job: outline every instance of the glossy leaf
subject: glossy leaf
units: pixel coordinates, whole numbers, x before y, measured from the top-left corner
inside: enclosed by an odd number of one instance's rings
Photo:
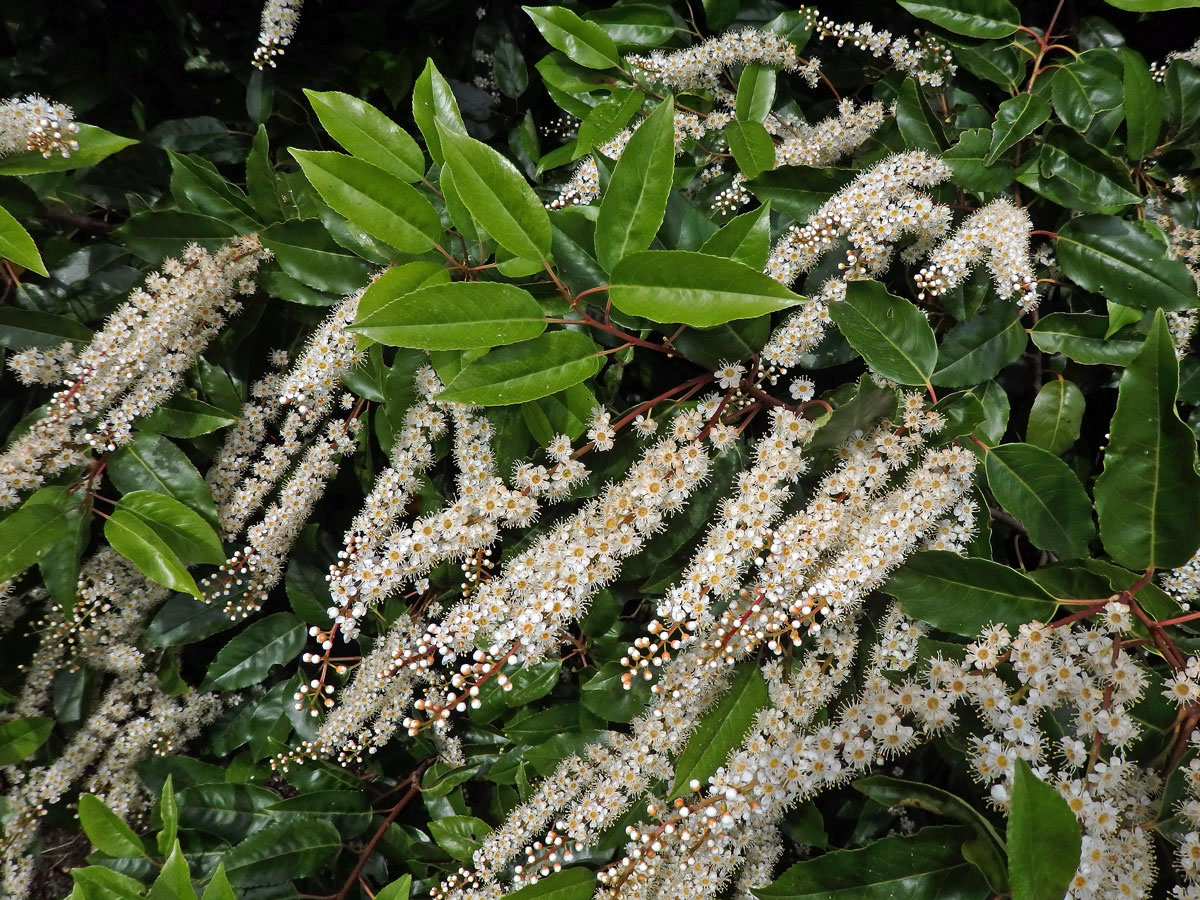
[[[646,251],[625,257],[613,272],[610,294],[613,305],[623,313],[642,316],[661,323],[680,323],[697,327],[711,327],[735,320],[761,316],[802,303],[804,299],[761,272],[734,260],[688,251]]]
[[[737,216],[706,240],[700,249],[700,253],[728,258],[760,271],[765,268],[770,249],[770,201],[752,211]]]
[[[71,896],[81,900],[139,900],[143,895],[143,885],[134,879],[104,866],[94,865],[74,868],[69,871],[75,886]]]
[[[630,120],[643,106],[646,96],[640,91],[627,88],[615,88],[609,99],[597,105],[580,124],[573,157],[577,158],[589,153],[595,148],[610,141],[628,124]]]
[[[412,876],[407,873],[395,881],[390,883],[376,893],[375,900],[409,900],[412,882]]]
[[[450,815],[430,820],[428,827],[430,834],[438,845],[456,860],[469,861],[479,847],[482,840],[491,829],[486,823],[479,819],[471,816]]]
[[[158,434],[135,432],[124,446],[109,456],[106,473],[118,490],[125,494],[137,491],[153,491],[174,499],[198,513],[211,525],[217,525],[216,509],[209,490],[202,477],[183,451],[168,439]]]
[[[337,91],[319,92],[305,89],[305,94],[326,131],[350,154],[375,165],[406,182],[414,182],[423,178],[425,167],[424,154],[410,135],[377,108],[354,96]]]
[[[437,284],[444,284],[450,282],[450,274],[443,267],[431,262],[419,261],[389,268],[371,283],[359,299],[357,314],[360,320],[388,309],[391,304],[402,303],[407,296],[421,288]]]
[[[96,126],[79,123],[79,133],[75,136],[80,148],[65,158],[56,153],[47,159],[37,152],[19,152],[0,157],[0,176],[31,175],[65,171],[93,165],[121,150],[138,143],[136,140],[119,136]]]
[[[452,282],[422,287],[356,321],[351,329],[383,344],[424,349],[441,350],[499,346],[535,338],[547,328],[541,308],[528,292],[511,284],[491,282]]]
[[[1008,150],[1030,134],[1048,119],[1051,113],[1051,106],[1042,98],[1032,93],[1022,93],[1000,104],[992,130],[992,137],[984,164],[992,165]]]
[[[48,272],[33,239],[25,228],[7,210],[0,206],[0,257],[43,276],[48,276]]]
[[[1075,383],[1059,377],[1049,381],[1041,388],[1032,405],[1027,428],[1027,442],[1056,456],[1060,455],[1078,440],[1085,406],[1084,394]]]
[[[363,260],[335,242],[325,227],[318,220],[292,220],[273,225],[262,232],[260,236],[264,245],[274,253],[275,260],[286,273],[302,283],[318,290],[342,294],[352,293],[367,283],[371,269]]]
[[[252,834],[224,856],[223,860],[230,883],[242,888],[270,884],[311,875],[324,870],[341,847],[341,839],[335,827],[328,821],[319,818],[298,816],[270,823]]]
[[[161,434],[177,438],[191,438],[211,433],[231,425],[238,420],[236,416],[222,409],[187,396],[178,396],[156,408],[147,415],[135,421],[134,427],[139,431]]]
[[[1015,633],[1018,626],[1033,620],[1048,622],[1057,607],[1054,598],[1034,582],[1016,570],[988,560],[962,557],[949,551],[923,551],[915,554],[891,576],[882,589],[897,598],[907,614],[944,631],[975,638],[983,627],[990,623],[1005,624]]]
[[[178,830],[179,809],[173,785],[173,775],[168,775],[161,791],[158,809],[158,814],[161,821],[161,829],[156,837],[156,844],[160,854],[166,855],[175,843]]]
[[[1145,60],[1141,55],[1128,47],[1121,47],[1123,67],[1124,106],[1127,134],[1127,153],[1133,159],[1141,159],[1148,155],[1157,145],[1164,115],[1161,88],[1151,75]]]
[[[92,339],[93,333],[90,329],[70,317],[12,307],[0,307],[0,347],[16,350],[32,347],[45,349],[56,347],[66,341],[85,343]]]
[[[1089,213],[1117,213],[1131,204],[1142,202],[1134,188],[1124,165],[1078,135],[1060,127],[1050,130],[1037,155],[1021,166],[1015,174],[1016,179],[1055,204]]]
[[[485,406],[504,406],[534,400],[557,392],[585,380],[600,370],[602,360],[594,343],[582,333],[561,330],[546,333],[537,338],[493,350],[463,368],[439,396],[440,401]]]
[[[219,565],[227,559],[220,540],[212,527],[196,512],[177,500],[160,492],[142,490],[125,494],[117,504],[115,512],[136,516],[159,536],[184,563],[205,563]]]
[[[260,124],[252,141],[251,150],[246,159],[246,189],[252,208],[261,220],[267,222],[277,222],[285,218],[280,198],[280,189],[270,157],[269,148],[269,141],[265,125]]]
[[[330,207],[370,235],[404,252],[421,253],[432,248],[443,234],[438,214],[429,201],[413,187],[395,176],[365,161],[336,152],[308,151],[292,148],[290,152],[300,165],[307,179]]]
[[[14,578],[38,561],[67,534],[68,521],[62,514],[62,507],[68,503],[77,502],[63,487],[45,487],[31,495],[20,508],[0,520],[0,583]]]
[[[141,841],[129,826],[99,798],[91,794],[81,794],[78,801],[78,813],[83,830],[93,845],[103,853],[111,857],[120,858],[140,858],[146,854]]]
[[[1101,539],[1109,556],[1120,565],[1136,570],[1178,567],[1188,560],[1200,543],[1194,524],[1200,513],[1200,478],[1195,469],[1196,441],[1176,411],[1178,368],[1169,329],[1163,312],[1157,313],[1143,349],[1122,373],[1102,472],[1094,485]]]
[[[254,622],[222,648],[209,667],[205,677],[203,690],[235,690],[259,683],[265,678],[273,666],[292,661],[305,645],[307,631],[304,621],[287,612],[272,615]]]
[[[1067,802],[1056,788],[1035,776],[1025,760],[1016,759],[1006,839],[1009,856],[1009,875],[1013,900],[1062,900],[1079,864],[1081,841],[1080,827]]]
[[[1091,515],[1091,501],[1074,472],[1061,460],[1047,451],[1029,444],[1015,443],[994,447],[985,454],[985,468],[989,487],[1001,506],[1024,524],[1031,542],[1037,547],[1054,552],[1064,558],[1080,557],[1088,555],[1088,543],[1096,534]]]
[[[1018,9],[1006,0],[933,0],[899,0],[901,6],[917,17],[933,22],[951,32],[977,38],[1002,38],[1016,31],[1020,21]]]
[[[221,861],[204,891],[201,900],[236,900],[236,896],[225,872],[224,862]]]
[[[835,850],[795,864],[767,887],[751,889],[762,900],[892,900],[896,898],[937,898],[941,900],[986,900],[990,893],[987,884],[975,869],[963,859],[960,845],[972,836],[971,829],[959,826],[931,826],[912,834],[888,837],[856,850]]]
[[[584,867],[574,867],[555,872],[508,895],[509,900],[590,900],[596,887],[594,874]]]
[[[633,134],[615,167],[596,220],[595,245],[597,259],[608,273],[627,255],[647,248],[663,222],[671,186],[675,152],[673,115],[675,105],[668,100],[661,103]]]
[[[740,745],[744,736],[752,725],[755,714],[768,703],[767,687],[758,665],[747,663],[738,667],[726,691],[712,708],[705,713],[689,738],[687,744],[675,762],[675,779],[670,795],[673,799],[691,793],[690,783],[694,780],[705,786],[709,777],[725,762],[730,752]]]
[[[460,199],[483,230],[508,251],[521,259],[540,260],[550,256],[551,229],[547,213],[543,205],[518,169],[506,158],[489,146],[445,127],[439,122],[439,131],[446,160],[452,171]]]
[[[1128,365],[1142,348],[1142,341],[1132,334],[1118,334],[1106,339],[1107,321],[1106,317],[1087,314],[1054,313],[1040,319],[1031,331],[1030,336],[1036,346],[1045,352],[1063,354],[1080,363],[1092,365],[1105,364],[1123,366]]]
[[[1018,308],[1012,302],[993,302],[982,314],[969,319],[946,334],[938,350],[937,368],[932,375],[933,383],[950,387],[964,387],[980,383],[994,377],[1006,366],[1018,359],[1026,346],[1028,338],[1020,321]]]
[[[735,114],[739,121],[760,123],[770,114],[776,94],[777,73],[776,69],[759,64],[751,63],[744,67],[738,81],[735,103]]]
[[[754,178],[763,172],[773,168],[775,164],[775,144],[765,127],[758,122],[734,120],[725,127],[724,134],[738,167],[747,178]]]
[[[878,281],[852,281],[847,284],[844,300],[830,304],[830,316],[848,342],[863,358],[869,367],[879,375],[905,385],[928,385],[938,358],[936,339],[923,313],[909,301],[891,294]]]
[[[151,886],[149,900],[198,900],[192,883],[189,867],[178,841],[174,841],[157,877]]]
[[[587,68],[600,69],[619,68],[622,63],[613,39],[599,25],[582,19],[568,8],[554,6],[534,7],[524,6],[524,10],[549,44],[564,53],[574,62]]]
[[[902,84],[896,103],[896,122],[906,146],[921,149],[934,154],[940,153],[947,145],[942,125],[938,120],[926,100],[916,79],[907,76]]]
[[[438,165],[442,165],[444,160],[438,126],[465,133],[465,127],[454,94],[448,83],[438,70],[430,58],[413,86],[412,109],[413,117],[425,140],[429,154]]]
[[[1002,190],[1009,185],[1013,178],[1013,172],[1008,166],[1001,164],[989,166],[985,161],[988,155],[993,132],[982,127],[963,131],[957,143],[943,154],[943,160],[951,172],[955,183],[968,190],[979,192],[993,192]]]
[[[54,719],[42,716],[26,716],[10,719],[0,724],[0,765],[6,766],[21,762],[29,757],[47,741],[54,727]]]
[[[194,157],[167,150],[171,171],[170,185],[172,194],[182,210],[213,216],[243,231],[258,228],[257,214],[246,195],[220,175],[212,164],[202,157]]]
[[[149,525],[136,515],[122,510],[115,510],[104,525],[104,534],[113,550],[126,558],[148,579],[171,589],[191,594],[200,600],[201,595],[195,582],[178,556],[171,548]]]
[[[1051,81],[1051,94],[1056,112],[1062,121],[1081,134],[1086,132],[1099,113],[1120,107],[1124,98],[1120,64],[1106,48],[1089,51],[1055,71]]]
[[[1144,309],[1159,307],[1170,310],[1181,310],[1200,306],[1196,285],[1186,265],[1179,259],[1169,258],[1166,245],[1132,222],[1113,216],[1092,215],[1075,218],[1065,224],[1059,232],[1057,246],[1059,264],[1068,277],[1087,290],[1099,293],[1121,305]]]

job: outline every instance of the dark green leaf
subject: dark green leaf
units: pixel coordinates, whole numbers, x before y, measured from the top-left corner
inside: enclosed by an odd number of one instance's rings
[[[146,855],[141,841],[129,826],[98,797],[87,793],[80,795],[78,802],[78,813],[81,825],[88,838],[95,847],[108,856],[118,858],[138,858]]]
[[[1061,900],[1067,890],[1079,864],[1081,844],[1081,829],[1067,802],[1055,788],[1036,777],[1025,760],[1018,758],[1014,775],[1010,811],[1007,829],[1007,844],[1009,855],[1009,877],[1014,900]]]
[[[724,129],[724,134],[738,167],[747,178],[754,178],[763,172],[773,168],[775,164],[775,143],[762,124],[754,121],[745,122],[733,119]]]
[[[244,888],[275,883],[286,880],[305,877],[325,870],[341,847],[341,839],[335,827],[329,822],[321,818],[296,816],[285,820],[272,822],[249,836],[223,858],[230,883]]]
[[[263,619],[257,620],[223,647],[209,667],[205,677],[203,690],[235,690],[259,683],[264,679],[274,665],[286,663],[294,659],[304,646],[307,632],[304,622],[291,613],[277,613]]]
[[[158,434],[135,432],[128,443],[108,457],[106,472],[118,490],[125,494],[137,491],[155,491],[182,503],[197,512],[213,525],[217,523],[216,508],[204,479],[181,450],[167,438]]]
[[[937,154],[946,149],[947,145],[943,129],[927,102],[921,91],[921,87],[913,77],[907,77],[902,84],[896,103],[896,122],[906,146],[925,150],[930,153]]]
[[[135,214],[114,232],[134,255],[155,265],[167,256],[179,256],[186,245],[194,242],[212,251],[239,234],[238,228],[215,217],[194,213],[171,210],[150,210]]]
[[[630,139],[615,168],[597,217],[595,238],[596,258],[609,273],[627,255],[647,248],[663,222],[672,181],[675,153],[673,116],[674,104],[668,97],[642,124]]]
[[[1060,455],[1078,439],[1085,406],[1084,396],[1078,386],[1060,377],[1046,383],[1039,392],[1031,408],[1027,430],[1027,441],[1056,456]]]
[[[366,284],[369,278],[370,268],[367,263],[335,242],[319,220],[292,220],[271,226],[262,232],[260,236],[264,245],[275,254],[275,260],[286,273],[302,283],[318,290],[344,294],[352,293]]]
[[[680,323],[698,327],[710,327],[734,320],[761,316],[802,303],[804,299],[761,272],[733,260],[689,251],[645,251],[625,257],[614,270],[610,294],[614,306],[626,314],[643,316],[659,323]]]
[[[1013,171],[1007,166],[1002,164],[989,166],[986,162],[993,133],[987,128],[976,128],[962,132],[958,142],[943,154],[944,161],[951,171],[954,183],[968,190],[978,192],[993,192],[1002,190],[1010,184],[1013,178]]]
[[[12,719],[0,724],[0,765],[8,766],[21,762],[30,756],[49,738],[54,726],[54,720],[46,717],[38,716],[27,716]]]
[[[994,377],[1005,367],[1019,358],[1027,343],[1027,336],[1019,318],[1019,310],[1014,304],[1006,302],[993,302],[983,313],[972,318],[948,332],[938,350],[938,364],[931,380],[936,384],[951,387],[962,387],[977,384]]]
[[[989,487],[1001,506],[1024,524],[1034,546],[1057,553],[1063,559],[1088,555],[1088,543],[1095,535],[1090,499],[1074,472],[1060,459],[1047,451],[1029,444],[1014,443],[997,446],[986,453],[985,466]]]
[[[1132,222],[1113,216],[1090,215],[1076,218],[1066,223],[1059,232],[1057,246],[1059,264],[1070,278],[1084,288],[1101,294],[1118,304],[1143,309],[1163,308],[1170,310],[1190,309],[1199,305],[1196,285],[1186,265],[1180,260],[1169,257],[1166,245]]]
[[[744,67],[738,81],[735,105],[735,114],[739,121],[761,123],[771,112],[776,92],[777,72],[775,68],[752,63]]]
[[[237,417],[220,408],[187,396],[177,396],[136,421],[134,427],[139,431],[166,435],[178,438],[190,438],[211,433],[237,422]]]
[[[595,148],[610,141],[628,124],[630,120],[643,106],[646,96],[640,91],[620,87],[615,89],[609,99],[596,105],[580,125],[573,155],[574,159],[587,154]]]
[[[923,900],[930,897],[939,900],[985,900],[990,894],[987,884],[974,867],[964,861],[959,845],[973,836],[971,829],[959,826],[932,826],[908,836],[898,835],[877,841],[857,850],[835,850],[795,864],[770,885],[752,892],[762,900]]]
[[[581,867],[563,869],[549,875],[508,895],[508,900],[589,900],[595,890],[595,876],[588,870]]]
[[[479,846],[482,839],[492,828],[476,817],[452,815],[430,820],[428,828],[436,843],[452,857],[461,861],[469,861]]]
[[[745,187],[764,203],[769,201],[774,209],[798,221],[803,221],[830,198],[833,194],[847,183],[852,173],[847,170],[806,167],[788,167],[762,173],[756,178],[745,183]]]
[[[1055,109],[1062,121],[1081,134],[1086,132],[1096,116],[1102,112],[1119,108],[1123,100],[1123,89],[1120,63],[1107,48],[1099,48],[1084,53],[1080,58],[1065,65],[1054,72],[1051,84],[1051,95]]]
[[[830,304],[830,316],[846,339],[877,374],[904,385],[928,385],[938,357],[936,339],[923,313],[909,301],[891,294],[878,281],[851,281],[846,286],[845,300]]]
[[[1093,365],[1104,364],[1123,366],[1128,365],[1141,349],[1143,344],[1139,337],[1131,332],[1116,335],[1106,340],[1107,317],[1086,314],[1054,313],[1039,320],[1030,333],[1033,343],[1044,352],[1061,353],[1080,363]]]
[[[730,753],[741,744],[743,738],[752,725],[755,714],[768,703],[768,690],[759,667],[751,662],[738,665],[726,691],[712,708],[707,711],[692,732],[684,749],[676,760],[674,783],[670,793],[672,799],[692,792],[691,781],[699,781],[703,788],[708,779],[725,762]]]
[[[1157,145],[1163,119],[1163,104],[1161,90],[1151,75],[1147,64],[1142,56],[1127,46],[1120,49],[1123,65],[1124,106],[1127,131],[1127,154],[1134,160],[1141,159],[1149,154]]]
[[[1116,409],[1109,427],[1110,439],[1105,452],[1103,471],[1095,483],[1095,495],[1102,542],[1111,559],[1130,569],[1169,568],[1183,565],[1197,549],[1200,537],[1193,525],[1200,515],[1200,477],[1195,470],[1196,440],[1176,411],[1178,365],[1165,315],[1159,311],[1143,348],[1121,376]]]
[[[1050,104],[1036,94],[1022,93],[1000,104],[992,130],[992,138],[984,164],[992,165],[1008,150],[1030,134],[1050,117],[1051,111]]]
[[[201,595],[195,582],[178,556],[156,532],[138,516],[123,510],[115,510],[104,526],[105,537],[115,551],[126,558],[148,579],[169,588],[190,594],[200,600]]]
[[[1019,625],[1035,620],[1048,622],[1056,609],[1055,599],[1038,585],[1015,569],[983,559],[965,558],[948,551],[923,551],[915,554],[890,577],[882,589],[899,600],[906,613],[941,630],[973,638],[989,623],[1004,624],[1015,632]]]
[[[85,343],[91,340],[93,334],[91,330],[74,319],[64,316],[13,307],[0,307],[0,347],[16,350],[31,347],[42,349],[54,348],[66,341]]]
[[[250,202],[257,215],[264,221],[269,223],[281,221],[285,216],[280,199],[281,194],[269,153],[269,141],[265,125],[260,124],[251,145],[251,149],[246,161],[246,184]]]
[[[68,522],[62,513],[64,505],[77,502],[66,488],[52,486],[43,488],[29,497],[22,506],[0,521],[0,582],[14,578],[36,563],[68,533]]]
[[[1069,130],[1059,127],[1050,129],[1037,156],[1032,158],[1015,173],[1016,179],[1054,203],[1085,212],[1113,214],[1142,199],[1135,189],[1123,164]]]
[[[245,194],[224,179],[208,161],[200,157],[192,157],[167,150],[172,172],[170,182],[171,191],[181,209],[214,217],[243,231],[255,230],[258,226],[257,215]]]
[[[1019,11],[1007,0],[900,0],[900,5],[914,15],[932,22],[954,33],[977,38],[1002,38],[1015,32],[1020,23]]]
[[[699,250],[704,254],[732,259],[761,272],[765,268],[770,250],[770,200],[751,212],[737,216],[706,240]]]

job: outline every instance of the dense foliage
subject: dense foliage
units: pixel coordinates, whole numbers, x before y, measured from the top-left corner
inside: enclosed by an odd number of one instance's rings
[[[11,99],[0,103],[0,431],[0,768],[0,893],[16,898],[499,900],[888,897],[1039,900],[1200,895],[1200,470],[1200,361],[1192,352],[1200,273],[1200,54],[1193,0],[911,1],[834,6],[789,10],[773,0],[493,8],[427,0],[394,8],[268,0],[259,21],[237,6],[84,4],[64,23],[31,4],[5,14]]]

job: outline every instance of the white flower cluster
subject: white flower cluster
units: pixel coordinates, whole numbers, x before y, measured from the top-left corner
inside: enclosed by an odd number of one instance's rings
[[[725,86],[723,76],[726,69],[738,65],[753,64],[800,73],[808,63],[798,55],[795,45],[780,35],[767,31],[747,27],[711,38],[691,47],[673,52],[655,51],[646,56],[630,55],[626,60],[637,72],[654,81],[662,83],[678,91],[721,88]],[[815,23],[815,14],[809,12],[810,20]]]
[[[1200,594],[1200,551],[1182,566],[1164,573],[1161,582],[1162,587],[1186,609],[1191,609],[1190,605]]]
[[[267,65],[276,67],[276,57],[282,55],[294,36],[299,20],[303,0],[266,0],[262,10],[260,29],[258,40],[259,44],[254,53],[252,64],[261,70]]]
[[[822,15],[813,32],[821,39],[836,40],[838,48],[848,43],[857,48],[868,51],[876,58],[889,57],[898,70],[913,77],[922,85],[939,86],[944,84],[947,76],[951,76],[958,70],[949,49],[934,38],[928,36],[912,41],[902,36],[894,36],[888,31],[876,28],[870,23],[852,24],[839,24]]]
[[[1150,70],[1153,77],[1160,82],[1164,80],[1166,71],[1174,60],[1181,60],[1195,67],[1200,67],[1200,37],[1190,47],[1181,51],[1170,51],[1161,63],[1155,62],[1151,63]]]
[[[70,107],[60,104],[55,104],[37,95],[29,95],[22,98],[12,98],[0,101],[0,155],[19,150],[26,150],[39,153],[49,159],[56,152],[65,158],[80,147],[75,137],[80,131]]]
[[[87,461],[87,449],[110,451],[127,442],[132,432],[132,422],[164,402],[176,389],[183,374],[240,306],[235,295],[254,291],[252,275],[268,254],[254,235],[235,240],[215,254],[191,244],[182,260],[168,259],[161,273],[153,273],[111,317],[88,345],[74,356],[61,349],[57,355],[64,360],[64,387],[53,396],[46,414],[0,456],[0,508],[17,504],[21,493],[38,486],[46,477]]]
[[[793,113],[778,113],[767,118],[763,123],[767,131],[777,138],[775,157],[775,166],[803,166],[818,167],[827,166],[858,149],[884,122],[887,112],[882,103],[870,102],[857,105],[849,98],[839,101],[837,114],[813,124],[806,123]]]
[[[1018,293],[1017,302],[1022,312],[1030,312],[1038,306],[1037,281],[1030,255],[1030,238],[1031,224],[1027,212],[1006,198],[999,198],[973,213],[947,238],[929,254],[928,262],[914,277],[922,300],[926,293],[936,296],[946,293],[962,282],[979,263],[985,262],[1001,299]]]
[[[1183,783],[1188,797],[1180,804],[1179,813],[1191,828],[1183,836],[1177,849],[1177,862],[1186,883],[1174,887],[1171,896],[1180,900],[1198,900],[1200,896],[1200,758],[1193,757],[1182,769]],[[1193,731],[1189,739],[1190,750],[1194,753],[1200,749],[1200,731]]]

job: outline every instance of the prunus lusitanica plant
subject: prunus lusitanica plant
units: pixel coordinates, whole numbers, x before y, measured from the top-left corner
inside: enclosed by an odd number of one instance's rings
[[[173,7],[158,50],[131,21],[130,45],[165,60],[133,104],[53,73],[70,46],[35,40],[41,13],[14,14],[13,97],[0,105],[0,354],[0,641],[1,890],[5,897],[92,900],[500,900],[667,900],[1200,898],[1200,473],[1200,361],[1192,352],[1200,278],[1200,53],[1183,0],[909,0],[787,9],[772,0],[525,7],[419,3],[395,15],[271,0],[233,59],[211,48],[230,15]],[[171,86],[200,74],[212,89],[187,88],[192,117],[159,119]]]

